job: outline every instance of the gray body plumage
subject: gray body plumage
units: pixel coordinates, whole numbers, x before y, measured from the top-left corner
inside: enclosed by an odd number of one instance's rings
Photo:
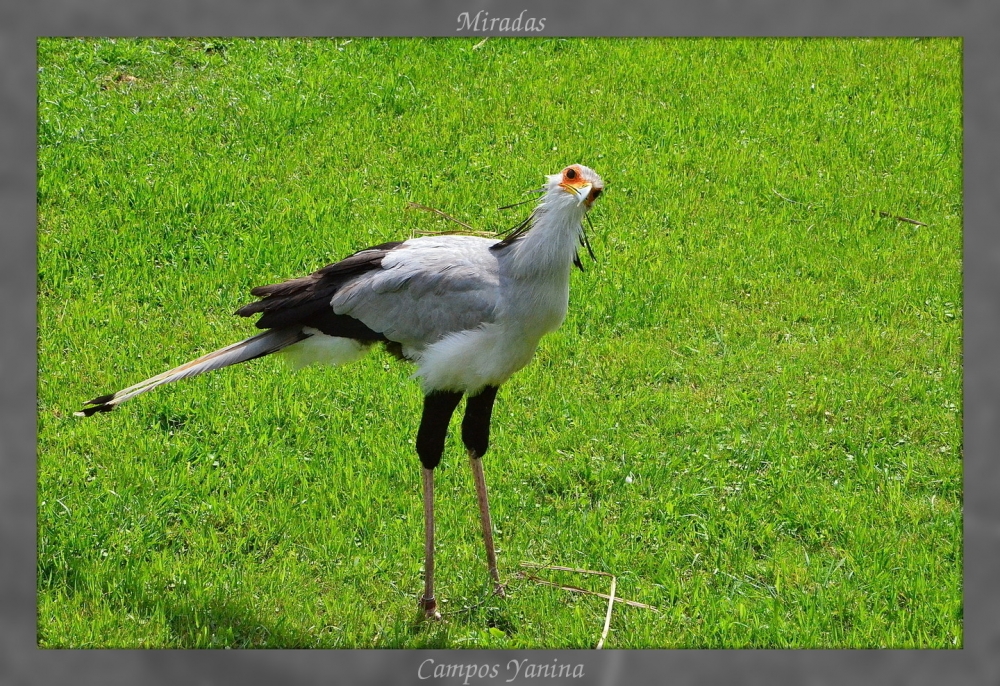
[[[414,352],[450,333],[471,329],[494,320],[501,299],[499,254],[489,250],[498,241],[474,236],[448,235],[411,239],[392,249],[382,260],[380,269],[368,272],[351,281],[333,295],[331,305],[333,312],[350,316]]]

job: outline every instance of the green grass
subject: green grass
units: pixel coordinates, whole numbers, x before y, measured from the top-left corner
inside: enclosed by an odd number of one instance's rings
[[[957,40],[572,40],[474,38],[454,40],[41,40],[38,77],[38,644],[44,647],[594,647],[607,604],[517,577],[521,559],[605,571],[618,576],[618,594],[661,611],[616,606],[606,647],[960,647],[962,643],[961,42]],[[164,388],[88,421],[71,416],[86,398],[123,387],[254,332],[251,322],[231,316],[253,287],[306,273],[368,245],[454,225],[405,208],[414,200],[490,230],[513,226],[525,210],[496,211],[572,161],[595,167],[609,185],[593,213],[596,262],[574,275],[568,320],[500,391],[487,470],[507,600],[490,598],[472,482],[458,437],[451,435],[437,476],[438,590],[447,622],[416,622],[423,556],[419,464],[412,447],[422,399],[406,368],[380,352],[351,367],[293,372],[271,358]],[[549,571],[547,579],[606,593],[607,579]]]

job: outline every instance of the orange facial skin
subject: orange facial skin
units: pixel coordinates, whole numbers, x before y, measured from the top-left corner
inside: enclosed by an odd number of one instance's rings
[[[560,186],[566,189],[568,192],[577,193],[586,186],[591,185],[590,190],[584,202],[588,208],[593,204],[603,191],[603,184],[599,182],[594,182],[587,178],[582,168],[578,165],[571,165],[563,170]]]

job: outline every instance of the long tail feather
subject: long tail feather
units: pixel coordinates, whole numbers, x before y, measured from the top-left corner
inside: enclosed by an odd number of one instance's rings
[[[77,416],[90,416],[99,412],[108,412],[127,400],[164,384],[247,361],[273,353],[308,337],[298,326],[289,328],[273,329],[210,353],[134,385],[112,394],[103,395],[86,402],[83,410],[73,413]]]

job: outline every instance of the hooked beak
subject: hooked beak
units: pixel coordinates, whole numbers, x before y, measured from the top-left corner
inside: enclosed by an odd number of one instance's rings
[[[569,192],[576,195],[578,205],[586,202],[588,210],[592,203],[592,199],[588,202],[590,198],[592,188],[592,184],[588,183],[583,184],[580,186],[573,186],[564,183],[559,186]]]

